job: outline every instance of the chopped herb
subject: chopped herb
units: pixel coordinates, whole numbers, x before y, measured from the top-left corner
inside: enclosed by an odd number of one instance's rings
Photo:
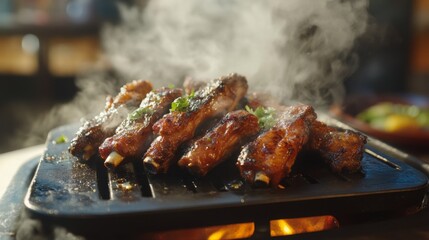
[[[169,83],[168,88],[172,89],[176,87],[175,86],[174,84],[170,84]]]
[[[258,122],[260,127],[264,130],[266,130],[274,126],[274,125],[276,121],[276,114],[275,109],[271,108],[258,107],[254,110],[248,106],[246,104],[245,108],[248,112],[258,117]]]
[[[68,140],[67,136],[66,136],[62,134],[63,135],[61,135],[54,140],[54,144],[59,144],[66,143]]]
[[[193,90],[189,95],[183,96],[176,99],[172,102],[170,112],[176,112],[174,111],[184,112],[187,110],[190,105],[190,101],[195,97],[195,94]]]
[[[153,111],[153,110],[146,107],[140,107],[136,109],[136,110],[129,114],[128,119],[131,120],[136,120],[142,118],[144,114],[152,113]]]

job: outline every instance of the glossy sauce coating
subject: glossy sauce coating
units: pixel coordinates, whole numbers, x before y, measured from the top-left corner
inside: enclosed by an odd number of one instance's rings
[[[295,160],[297,155],[309,139],[312,123],[316,120],[316,115],[313,108],[307,105],[298,105],[289,107],[283,112],[275,126],[259,136],[257,139],[244,146],[238,158],[237,165],[243,178],[248,182],[252,184],[262,181],[266,184],[276,187],[279,183],[281,179],[288,175]]]
[[[244,77],[237,74],[231,74],[214,80],[209,83],[203,88],[195,92],[195,96],[190,101],[189,107],[184,111],[174,111],[165,115],[157,122],[153,125],[153,130],[158,136],[152,143],[144,157],[144,164],[147,170],[152,173],[157,173],[166,172],[171,164],[174,160],[177,150],[181,144],[193,138],[196,130],[204,121],[217,116],[221,116],[234,109],[237,105],[239,101],[246,93],[248,88],[247,81]]]
[[[105,109],[100,114],[89,120],[85,121],[83,125],[79,129],[69,148],[69,152],[73,155],[82,159],[87,160],[93,155],[98,152],[98,148],[106,138],[113,135],[117,127],[123,119],[124,112],[127,112],[129,108],[135,109],[145,97],[152,89],[152,85],[150,82],[142,80],[136,80],[125,85],[120,89],[120,93],[114,98],[108,98]]]
[[[251,137],[256,135],[260,130],[258,123],[258,119],[255,115],[243,110],[238,110],[229,113],[211,130],[201,138],[195,141],[185,155],[178,162],[179,166],[186,168],[193,173],[197,175],[204,176],[213,168],[220,163],[234,151],[242,145]]]
[[[182,95],[182,89],[176,89],[162,88],[151,92],[150,91],[141,103],[138,109],[131,113],[128,118],[123,121],[120,126],[116,129],[116,133],[112,137],[108,137],[99,148],[100,156],[104,159],[106,159],[110,153],[114,151],[124,157],[141,157],[146,150],[153,139],[152,128],[153,124],[163,116],[170,108],[171,103],[177,98]]]
[[[326,163],[330,166],[331,170],[335,172],[357,172],[361,167],[361,160],[363,156],[366,140],[365,136],[357,132],[349,130],[339,130],[316,120],[313,126],[311,136],[308,143],[309,150],[315,151],[321,155]]]

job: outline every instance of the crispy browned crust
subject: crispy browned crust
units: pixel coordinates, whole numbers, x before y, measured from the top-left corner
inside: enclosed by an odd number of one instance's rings
[[[182,95],[182,90],[180,89],[162,88],[148,93],[141,103],[138,109],[144,109],[142,114],[137,118],[126,118],[117,129],[114,135],[105,139],[99,148],[100,156],[105,159],[114,151],[123,157],[142,157],[143,153],[146,151],[153,139],[152,126],[158,120],[170,109],[171,104],[174,100]]]
[[[131,82],[122,86],[119,93],[113,100],[112,105],[107,107],[108,108],[117,108],[120,106],[126,104],[124,105],[130,104],[133,106],[138,106],[145,97],[147,93],[151,92],[153,87],[152,85],[149,81],[143,80],[135,80]]]
[[[121,89],[119,94],[114,98],[108,98],[106,105],[105,110],[95,117],[85,122],[79,129],[69,148],[69,152],[73,155],[81,159],[87,160],[98,151],[98,148],[105,138],[113,135],[117,126],[122,122],[122,110],[129,108],[136,108],[148,92],[152,91],[152,85],[150,82],[142,80],[137,80],[123,86]]]
[[[276,187],[279,183],[281,179],[288,175],[297,155],[308,140],[312,123],[316,120],[316,115],[313,108],[307,105],[299,105],[286,108],[286,110],[281,116],[278,122],[273,128],[262,134],[255,140],[244,146],[238,158],[237,165],[243,178],[252,185],[261,180],[266,184]],[[262,178],[258,179],[261,175]]]
[[[312,132],[308,144],[308,149],[319,153],[334,172],[357,172],[361,167],[361,161],[363,156],[366,140],[365,136],[357,132],[349,130],[340,130],[329,126],[316,120],[313,125]]]
[[[219,122],[217,126],[210,131],[201,138],[194,142],[193,144],[184,156],[178,162],[179,166],[186,168],[192,173],[200,176],[204,176],[212,169],[230,155],[232,151],[236,150],[251,137],[256,135],[259,131],[258,119],[255,115],[243,110],[238,110],[228,114]]]
[[[186,77],[183,83],[183,86],[185,93],[189,95],[190,94],[193,92],[195,92],[203,88],[207,85],[208,81],[198,80],[194,78],[190,77]]]
[[[193,138],[197,128],[203,122],[210,118],[225,114],[234,109],[238,102],[246,93],[248,88],[247,81],[244,77],[237,74],[231,74],[214,80],[210,82],[207,86],[195,92],[195,96],[191,99],[188,109],[184,112],[175,111],[165,115],[157,122],[153,125],[153,131],[159,135],[151,145],[146,153],[144,157],[144,164],[147,170],[152,173],[157,173],[166,172],[174,158],[175,153],[181,144]]]

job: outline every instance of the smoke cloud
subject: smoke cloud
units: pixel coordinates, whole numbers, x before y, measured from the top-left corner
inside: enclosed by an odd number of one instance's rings
[[[355,40],[364,33],[368,23],[367,0],[350,1],[318,0],[268,0],[264,1],[228,0],[205,1],[197,0],[182,1],[166,0],[149,1],[145,9],[121,7],[123,22],[119,25],[106,27],[103,32],[103,41],[107,56],[115,70],[127,79],[132,79],[144,77],[162,84],[177,83],[186,76],[208,79],[232,72],[236,72],[247,77],[253,90],[268,92],[278,98],[285,100],[292,99],[321,106],[343,99],[343,81],[358,65],[357,57],[352,52]]]
[[[80,90],[71,103],[56,106],[51,110],[37,116],[24,112],[19,119],[31,119],[30,123],[23,123],[16,137],[12,138],[16,146],[27,146],[43,142],[48,131],[56,126],[78,121],[82,117],[90,118],[98,113],[103,107],[105,97],[116,93],[120,85],[135,79],[149,79],[158,87],[173,84],[180,86],[183,80],[189,76],[199,79],[209,79],[233,72],[247,76],[251,91],[265,92],[277,99],[285,101],[294,100],[311,104],[316,107],[322,107],[341,100],[344,94],[343,81],[358,66],[358,60],[353,51],[354,42],[366,31],[369,16],[367,12],[368,0],[349,1],[345,0],[266,0],[262,1],[230,0],[190,0],[186,1],[164,0],[149,1],[144,7],[120,5],[122,23],[104,26],[101,36],[105,56],[115,76],[98,70],[79,76],[76,83]]]
[[[105,100],[108,95],[116,95],[119,88],[124,82],[115,79],[107,73],[98,70],[94,70],[79,77],[76,83],[80,90],[72,101],[64,104],[58,104],[46,111],[39,111],[35,110],[29,111],[22,111],[23,108],[18,106],[15,112],[16,118],[20,119],[20,126],[9,140],[11,146],[24,147],[44,143],[48,132],[57,126],[74,123],[88,119],[98,114],[103,108],[105,104]]]
[[[108,94],[113,95],[126,80],[149,79],[157,86],[173,84],[179,85],[188,76],[200,79],[210,79],[232,72],[236,72],[247,77],[251,91],[267,92],[273,97],[284,101],[293,100],[309,103],[319,108],[342,100],[344,92],[343,81],[358,66],[358,60],[353,51],[354,42],[366,32],[369,17],[367,12],[368,0],[349,1],[345,0],[266,0],[262,1],[230,0],[190,0],[186,1],[164,0],[149,1],[145,8],[120,6],[122,18],[121,24],[105,26],[102,32],[102,41],[106,57],[117,79],[113,79],[110,74],[98,71],[77,78],[77,85],[80,90],[72,102],[56,107],[35,117],[33,112],[22,112],[20,119],[28,119],[11,140],[11,145],[22,147],[44,142],[47,132],[56,126],[78,121],[82,117],[90,118],[100,111]]]

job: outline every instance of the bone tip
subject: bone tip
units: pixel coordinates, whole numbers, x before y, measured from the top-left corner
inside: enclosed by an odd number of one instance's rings
[[[116,167],[121,163],[124,158],[124,157],[120,155],[120,154],[116,152],[113,152],[109,154],[109,155],[106,159],[104,163],[105,167],[109,169],[112,169]]]
[[[149,157],[145,157],[143,161],[144,166],[147,171],[151,174],[157,174],[160,170],[160,164],[156,162],[153,158]]]
[[[270,182],[270,179],[265,173],[261,172],[257,172],[254,178],[254,185],[257,187],[264,187],[268,186]]]

